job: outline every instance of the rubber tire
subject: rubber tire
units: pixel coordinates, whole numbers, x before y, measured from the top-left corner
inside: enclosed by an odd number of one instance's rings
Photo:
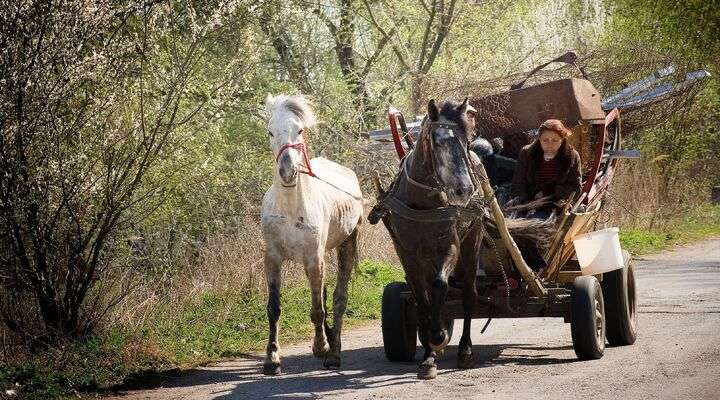
[[[602,357],[605,349],[605,334],[606,330],[605,321],[604,304],[601,285],[594,276],[581,276],[574,280],[571,298],[571,331],[574,350],[578,358],[582,360],[598,359]],[[600,314],[600,321],[596,315],[596,301]],[[598,335],[598,325],[600,325],[600,332]]]
[[[631,345],[636,341],[637,335],[637,314],[636,309],[637,299],[635,287],[634,270],[631,261],[628,266],[620,269],[603,274],[602,288],[605,305],[606,323],[606,333],[608,342],[612,345],[620,346],[627,345]]]
[[[390,282],[385,288],[383,292],[381,314],[383,344],[386,356],[389,361],[398,362],[408,362],[414,359],[417,348],[417,324],[407,324],[408,319],[406,314],[408,305],[406,300],[401,297],[401,293],[410,289],[405,282]]]

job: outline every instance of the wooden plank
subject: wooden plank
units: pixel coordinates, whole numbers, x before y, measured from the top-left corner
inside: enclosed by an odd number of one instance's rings
[[[530,291],[537,296],[546,296],[547,292],[539,279],[532,271],[523,258],[514,240],[511,236],[506,225],[504,216],[492,189],[485,168],[481,162],[471,163],[474,170],[478,176],[486,199],[490,204],[490,209],[499,232],[511,256],[523,279],[529,286]]]
[[[574,247],[572,241],[576,235],[586,233],[590,228],[597,218],[600,205],[599,202],[592,211],[581,213],[572,213],[572,221],[570,226],[567,230],[559,247],[548,264],[548,269],[542,276],[551,281],[556,281],[558,274],[563,268],[574,253]]]
[[[556,280],[555,281],[559,283],[573,283],[575,279],[576,278],[583,275],[580,271],[560,271],[557,276]]]

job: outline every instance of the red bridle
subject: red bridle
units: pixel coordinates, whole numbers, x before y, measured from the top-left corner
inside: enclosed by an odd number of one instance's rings
[[[304,142],[294,143],[295,144],[288,143],[284,144],[280,149],[276,157],[276,163],[278,163],[281,155],[288,149],[292,148],[298,150],[303,156],[304,161],[306,170],[299,170],[300,173],[304,173],[310,176],[316,176],[312,170],[311,166],[307,152],[307,147]]]

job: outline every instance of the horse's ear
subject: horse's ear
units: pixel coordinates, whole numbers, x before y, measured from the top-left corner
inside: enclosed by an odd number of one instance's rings
[[[457,107],[458,112],[462,114],[466,114],[469,119],[473,120],[476,114],[477,114],[477,110],[472,106],[469,103],[469,99],[467,96],[462,103]]]
[[[268,93],[265,99],[265,106],[267,115],[269,116],[274,105],[276,99],[272,94]]]
[[[431,99],[428,104],[428,116],[430,120],[435,121],[439,119],[439,109],[436,104],[434,99]]]

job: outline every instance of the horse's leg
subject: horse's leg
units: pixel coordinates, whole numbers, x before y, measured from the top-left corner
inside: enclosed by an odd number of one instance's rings
[[[341,352],[341,334],[344,314],[346,309],[348,298],[348,285],[353,270],[356,266],[358,262],[358,248],[357,243],[358,233],[358,229],[356,228],[338,248],[338,271],[337,282],[333,296],[333,327],[330,333],[328,333],[328,339],[330,343],[330,350],[324,362],[325,367],[330,368],[336,368],[340,366],[341,362],[340,354]]]
[[[443,316],[443,311],[448,291],[448,277],[454,269],[458,259],[458,245],[452,243],[449,247],[447,254],[440,255],[435,262],[437,272],[433,281],[431,288],[431,304],[430,317],[431,325],[430,344],[436,352],[443,350],[449,341],[449,337]]]
[[[416,301],[417,305],[418,323],[418,333],[423,350],[423,360],[418,367],[418,379],[433,379],[437,377],[437,366],[435,362],[438,355],[430,344],[430,339],[431,326],[429,314],[430,312],[430,304],[427,298],[422,301]]]
[[[403,260],[402,265],[406,266],[405,271],[406,278],[412,289],[416,305],[416,312],[418,323],[418,334],[423,350],[423,357],[421,362],[418,367],[418,379],[434,379],[437,375],[437,367],[435,361],[438,355],[432,348],[429,341],[430,335],[430,312],[431,310],[425,271],[432,266],[421,264],[415,264],[408,260]]]
[[[324,289],[324,262],[322,254],[315,254],[305,259],[305,271],[310,284],[312,300],[312,305],[310,317],[315,327],[315,334],[312,348],[313,354],[317,357],[324,357],[329,350],[329,346],[326,338],[324,329],[325,317],[325,312],[323,295]]]
[[[266,356],[263,367],[263,373],[271,375],[279,374],[281,371],[281,362],[279,353],[278,334],[278,322],[281,311],[280,295],[281,279],[280,269],[282,261],[280,258],[266,253],[264,259],[264,267],[266,279],[268,296],[267,307],[267,313],[269,324],[269,336],[266,351]]]
[[[480,240],[475,232],[470,232],[467,239],[461,244],[461,255],[460,266],[462,269],[463,283],[462,300],[464,316],[463,323],[463,329],[458,348],[458,359],[457,363],[458,367],[463,369],[472,368],[474,364],[472,348],[471,333],[472,311],[475,305],[477,298],[476,282],[477,270],[476,271],[479,254],[479,242]]]

